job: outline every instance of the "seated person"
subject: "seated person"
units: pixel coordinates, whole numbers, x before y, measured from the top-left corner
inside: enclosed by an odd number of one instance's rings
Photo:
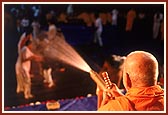
[[[115,83],[119,88],[123,88],[122,82],[121,81],[122,79],[123,65],[125,58],[125,56],[122,56],[112,55],[106,59],[104,63],[102,68],[99,73],[101,76],[102,72],[106,71],[109,75],[111,82]]]
[[[104,90],[103,94],[103,98],[100,106],[97,111],[147,111],[163,111],[164,109],[164,91],[158,84],[157,86],[158,70],[158,63],[155,57],[151,54],[147,52],[141,51],[134,51],[129,54],[126,58],[124,62],[123,79],[123,83],[126,90],[127,91],[125,95],[123,95],[115,84],[113,84],[113,86],[109,92],[113,95],[110,98]]]
[[[99,74],[102,78],[103,77],[102,74],[102,73],[106,71],[108,73],[110,81],[114,83],[121,89],[125,88],[124,87],[121,81],[122,81],[122,79],[123,65],[125,58],[125,56],[121,56],[113,55],[110,56],[106,59],[105,60],[103,66],[100,71]],[[97,86],[96,93],[98,96],[97,108],[98,107],[100,107],[100,103],[102,100],[103,99],[98,97],[102,97],[103,92],[101,91],[103,90],[99,90],[99,86],[98,88]]]

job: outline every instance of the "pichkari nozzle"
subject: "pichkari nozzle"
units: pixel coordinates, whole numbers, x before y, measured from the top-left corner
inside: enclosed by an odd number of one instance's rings
[[[101,76],[96,72],[92,70],[89,72],[91,77],[100,88],[105,91],[107,90],[105,82]]]

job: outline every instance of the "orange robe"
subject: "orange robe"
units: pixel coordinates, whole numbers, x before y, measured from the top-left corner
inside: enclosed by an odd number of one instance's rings
[[[132,88],[123,96],[117,97],[113,100],[111,100],[106,104],[98,109],[98,111],[134,111],[132,110],[141,111],[163,111],[164,109],[164,92],[162,88],[160,86],[156,85],[157,86],[146,87],[136,88]]]

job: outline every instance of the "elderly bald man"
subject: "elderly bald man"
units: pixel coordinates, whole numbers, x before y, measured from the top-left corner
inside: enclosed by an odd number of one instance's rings
[[[103,97],[103,101],[102,99],[101,106],[97,109],[100,111],[133,111],[131,110],[138,111],[163,111],[164,109],[164,91],[158,84],[157,86],[158,70],[158,63],[155,57],[151,54],[147,52],[143,51],[134,51],[129,54],[126,58],[125,63],[124,61],[123,79],[123,83],[126,90],[127,91],[125,95],[123,95],[115,84],[113,84],[113,87],[110,92],[113,96],[113,98],[109,97],[108,98],[107,92],[104,92]]]

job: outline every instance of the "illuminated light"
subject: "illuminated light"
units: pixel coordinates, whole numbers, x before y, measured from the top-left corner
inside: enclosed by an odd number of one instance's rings
[[[33,106],[34,106],[34,103],[33,102],[28,105]]]
[[[90,67],[82,57],[78,54],[76,50],[63,39],[59,37],[57,38],[56,36],[56,38],[49,41],[45,42],[47,40],[43,40],[44,43],[40,43],[38,47],[40,47],[39,52],[42,52],[43,56],[49,59],[55,60],[56,61],[60,61],[62,62],[70,65],[86,72],[90,73],[90,76],[95,82],[99,87],[105,91],[107,90],[105,82],[101,76],[90,68]]]
[[[36,105],[40,105],[42,103],[38,101],[34,104]]]
[[[87,94],[87,97],[92,97],[92,94]]]

